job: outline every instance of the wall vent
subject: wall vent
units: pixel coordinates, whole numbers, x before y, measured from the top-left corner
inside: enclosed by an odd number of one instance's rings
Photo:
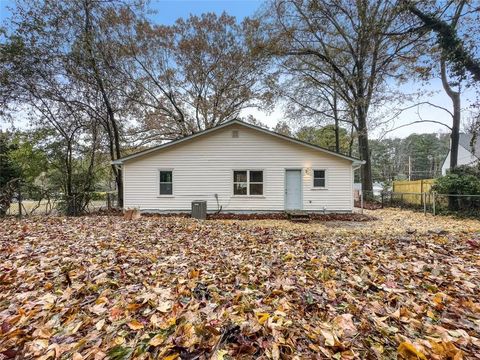
[[[239,133],[238,130],[233,130],[232,133],[232,138],[237,138],[239,137]]]

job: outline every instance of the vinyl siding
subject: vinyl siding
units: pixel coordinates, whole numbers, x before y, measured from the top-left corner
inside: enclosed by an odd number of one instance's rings
[[[353,173],[351,161],[328,154],[263,133],[256,130],[234,124],[194,139],[124,162],[124,208],[137,208],[147,211],[185,211],[190,209],[192,200],[206,200],[209,212],[217,210],[216,193],[223,211],[280,211],[284,209],[285,168],[302,169],[303,187],[303,210],[321,211],[351,211],[353,206]],[[264,182],[263,196],[253,197],[241,197],[233,196],[233,171],[242,169],[263,170]],[[159,196],[159,169],[173,169],[173,196]],[[313,190],[313,169],[327,169],[327,188]],[[232,130],[238,130],[239,138],[232,138]],[[309,167],[312,171],[305,171]]]
[[[471,153],[471,151],[464,148],[463,146],[459,145],[458,152],[457,166],[466,165],[474,165],[477,161],[478,163],[478,157]],[[449,150],[447,157],[446,157],[442,166],[442,175],[446,175],[448,169],[449,171],[450,167],[450,152]]]

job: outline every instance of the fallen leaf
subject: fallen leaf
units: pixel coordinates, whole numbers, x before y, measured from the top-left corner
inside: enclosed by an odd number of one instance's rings
[[[403,358],[409,360],[419,359],[422,360],[427,360],[427,359],[424,354],[417,349],[414,345],[408,342],[402,342],[399,346],[397,350],[398,354]]]
[[[157,346],[161,345],[164,341],[165,340],[163,335],[159,334],[157,334],[149,341],[149,345],[153,346]]]
[[[105,319],[102,319],[98,321],[95,326],[98,331],[102,330],[103,327],[105,323]]]
[[[135,330],[139,330],[144,328],[144,325],[138,321],[137,320],[133,320],[127,323],[127,324],[130,329]]]
[[[322,335],[325,339],[325,346],[329,346],[331,347],[335,346],[335,338],[333,333],[332,332],[325,329],[321,329],[321,333]]]
[[[260,325],[262,325],[269,319],[270,315],[267,313],[256,313],[256,316],[258,321]]]

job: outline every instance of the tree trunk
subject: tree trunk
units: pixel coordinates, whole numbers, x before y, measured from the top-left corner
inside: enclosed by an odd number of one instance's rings
[[[442,56],[441,63],[441,75],[442,85],[445,91],[452,101],[453,109],[451,136],[450,159],[450,170],[456,169],[458,162],[459,135],[460,128],[461,116],[461,105],[460,92],[453,90],[448,81],[446,71],[446,65],[445,60]]]
[[[446,71],[446,65],[445,58],[442,56],[440,64],[441,66],[441,75],[442,85],[445,91],[450,98],[452,102],[453,106],[453,112],[452,121],[450,149],[450,171],[454,170],[457,166],[458,162],[459,132],[461,118],[460,109],[461,102],[460,101],[460,92],[453,90],[448,81]],[[449,208],[452,212],[458,210],[458,205],[456,197],[452,196],[448,197]]]
[[[115,155],[115,159],[112,156],[111,160],[119,159],[121,156],[121,152],[120,135],[113,108],[106,90],[103,79],[98,68],[93,47],[93,33],[92,24],[90,20],[90,3],[86,0],[84,4],[85,12],[85,31],[86,47],[90,57],[90,62],[93,70],[94,78],[97,83],[99,91],[101,95],[107,111],[107,122],[110,122],[112,128],[112,132],[109,132],[109,136],[113,136],[113,143],[110,138],[110,145],[114,144],[115,151],[110,151],[110,153]],[[123,208],[123,177],[122,170],[114,167],[114,172],[118,195],[118,207]]]
[[[358,142],[360,159],[365,160],[365,164],[361,165],[361,174],[362,190],[372,193],[373,189],[372,172],[368,138],[367,119],[364,110],[361,106],[357,108],[358,122]]]
[[[451,133],[451,144],[450,169],[452,170],[456,168],[458,164],[459,137],[461,116],[460,111],[460,97],[458,93],[456,96],[452,97],[453,106],[454,110],[453,117],[453,121]]]
[[[66,206],[65,211],[67,216],[76,216],[75,199],[73,185],[73,163],[72,154],[73,152],[71,140],[68,140],[67,147],[67,152],[65,161],[66,169],[66,185],[65,183]]]
[[[338,118],[335,118],[335,149],[337,153],[340,153],[340,151],[339,128]]]
[[[107,102],[109,105],[108,110],[109,108],[109,117],[110,117],[113,129],[115,148],[116,153],[115,154],[117,159],[121,158],[120,140],[120,136],[117,124],[115,120],[114,114],[112,110],[108,101]],[[123,172],[121,168],[117,168],[115,175],[116,175],[116,181],[118,197],[118,202],[117,204],[119,208],[123,208]]]
[[[340,135],[339,126],[339,122],[337,104],[337,95],[335,91],[334,93],[333,102],[333,106],[334,106],[333,110],[335,125],[335,151],[340,154],[340,138],[339,140]]]
[[[333,100],[333,112],[335,124],[335,149],[337,153],[340,153],[339,125],[338,110],[338,105],[337,92],[335,76],[333,78],[334,83]]]
[[[123,172],[121,169],[117,169],[116,183],[117,187],[117,195],[118,193],[117,205],[119,208],[123,208],[123,199],[124,197],[123,192],[124,194],[123,187]]]
[[[353,121],[351,127],[350,131],[349,148],[348,156],[352,157],[353,150],[354,138],[354,126]]]

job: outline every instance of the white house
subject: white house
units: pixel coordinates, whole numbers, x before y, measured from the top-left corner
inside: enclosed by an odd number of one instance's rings
[[[475,165],[479,161],[480,151],[480,142],[478,139],[474,140],[473,149],[471,144],[473,135],[469,134],[461,133],[459,135],[459,144],[457,165]],[[443,163],[442,168],[442,175],[445,175],[447,171],[450,167],[450,150]]]
[[[362,161],[237,120],[233,120],[210,129],[116,160],[114,164],[122,167],[124,179],[124,208],[138,208],[144,212],[177,212],[190,211],[192,200],[207,200],[207,211],[240,212],[269,212],[289,210],[340,212],[351,212],[353,208],[353,171],[361,166]]]

